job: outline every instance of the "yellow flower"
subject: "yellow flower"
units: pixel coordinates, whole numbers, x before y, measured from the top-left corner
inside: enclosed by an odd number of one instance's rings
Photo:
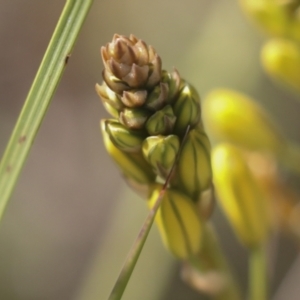
[[[300,46],[294,42],[286,40],[280,39],[272,39],[265,44],[262,50],[261,57],[262,63],[266,72],[273,78],[300,92]],[[299,31],[300,33],[300,26]]]
[[[242,243],[249,247],[255,246],[264,241],[267,237],[269,226],[267,207],[267,202],[263,195],[255,178],[251,172],[240,150],[232,145],[228,144],[221,144],[212,151],[212,165],[214,176],[214,182],[219,201],[228,219],[237,235]]]
[[[277,37],[290,38],[300,42],[300,21],[299,12],[300,4],[298,0],[240,0],[241,4],[248,16],[252,19],[267,33]]]
[[[234,91],[223,89],[212,91],[206,98],[203,105],[203,118],[209,134],[214,140],[230,142],[243,147],[249,150],[254,150],[267,151],[278,155],[285,151],[286,141],[282,134],[270,117],[260,106],[251,99],[245,95]]]

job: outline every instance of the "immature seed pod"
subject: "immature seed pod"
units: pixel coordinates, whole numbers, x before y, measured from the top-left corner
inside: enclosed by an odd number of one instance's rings
[[[154,182],[156,177],[152,170],[152,167],[147,163],[142,154],[141,151],[137,153],[130,153],[122,151],[115,146],[111,139],[106,126],[105,120],[102,120],[100,126],[101,124],[102,135],[103,133],[104,144],[107,151],[119,167],[125,176],[129,180],[133,182],[137,185],[141,184],[142,185],[147,185]]]
[[[164,243],[171,253],[180,259],[187,259],[198,253],[201,247],[202,233],[202,225],[199,217],[197,213],[197,209],[192,200],[185,195],[173,189],[167,189],[162,200],[161,205],[157,213],[155,220],[157,224]],[[157,184],[150,195],[148,202],[150,208],[154,206],[158,196],[163,186]]]
[[[207,136],[202,128],[195,128],[189,132],[182,147],[176,171],[174,177],[171,182],[171,185],[178,187],[188,195],[196,202],[199,200],[202,192],[211,186],[212,178],[212,174],[210,158],[210,152],[211,148],[209,140]]]
[[[212,165],[214,176],[214,184],[218,199],[224,211],[236,234],[242,243],[248,247],[253,247],[258,245],[264,241],[267,237],[269,229],[269,225],[267,207],[267,202],[264,198],[259,186],[247,165],[239,149],[229,144],[221,144],[212,151]]]
[[[278,39],[272,39],[265,44],[262,50],[261,57],[262,63],[267,74],[271,77],[275,79],[300,92],[300,46],[296,43],[288,40]],[[300,7],[299,10],[300,13]],[[299,29],[300,32],[300,26]]]
[[[209,134],[212,138],[218,141],[227,141],[243,147],[249,150],[267,151],[279,156],[285,149],[286,145],[286,141],[279,129],[275,125],[272,120],[262,108],[251,99],[245,95],[234,91],[223,89],[212,91],[207,97],[203,104],[203,120]]]
[[[160,136],[151,136],[146,138],[143,143],[142,147],[142,151],[144,156],[147,161],[153,168],[155,173],[165,179],[169,174],[174,163],[180,147],[180,143],[179,139],[176,135],[172,135],[164,136],[158,135]]]
[[[102,120],[102,126],[103,126],[106,133],[108,134],[111,141],[118,149],[125,152],[129,152],[136,153],[140,151],[142,147],[143,139],[144,141],[144,136],[140,133],[139,132],[127,129],[124,125],[115,120]]]

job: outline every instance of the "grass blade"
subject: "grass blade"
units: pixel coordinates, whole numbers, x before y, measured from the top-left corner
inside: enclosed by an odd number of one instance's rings
[[[79,32],[91,5],[94,0],[68,0],[63,10],[53,35],[51,39],[39,69],[30,90],[12,134],[1,161],[0,168],[0,221],[2,217],[5,209],[29,152],[32,144],[57,86],[65,68]]]

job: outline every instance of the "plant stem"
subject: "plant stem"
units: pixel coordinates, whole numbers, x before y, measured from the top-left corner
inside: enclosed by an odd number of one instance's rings
[[[221,287],[216,288],[216,290],[213,294],[213,299],[218,300],[242,300],[239,288],[232,274],[226,259],[223,254],[216,237],[213,227],[209,224],[204,224],[204,231],[203,246],[198,256],[192,258],[190,262],[194,268],[199,270],[205,276],[204,274],[212,271],[217,273],[221,277],[222,281]]]
[[[267,300],[268,296],[268,290],[267,285],[268,287],[267,272],[267,264],[266,251],[264,245],[260,245],[250,249],[249,266],[249,290],[250,288],[249,295],[249,300]]]
[[[66,3],[38,71],[25,102],[12,134],[1,161],[0,168],[0,221],[2,218],[3,214],[21,171],[30,150],[35,137],[64,70],[66,66],[77,37],[93,0],[68,0]]]
[[[154,206],[150,211],[135,241],[130,250],[123,266],[119,275],[109,296],[108,300],[117,300],[121,299],[132,273],[134,269],[147,238],[154,221],[157,212],[159,208],[165,192],[165,189],[163,189],[160,194]]]

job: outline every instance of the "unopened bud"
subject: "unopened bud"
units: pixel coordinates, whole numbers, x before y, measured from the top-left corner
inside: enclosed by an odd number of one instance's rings
[[[117,116],[118,117],[119,112],[124,108],[124,104],[122,102],[119,95],[118,95],[114,92],[104,83],[102,85],[96,84],[95,88],[98,95],[101,99],[106,109],[111,115],[115,117]]]
[[[143,156],[141,152],[135,153],[130,153],[124,152],[117,148],[112,141],[108,132],[105,121],[104,119],[101,123],[101,128],[103,136],[105,148],[112,158],[120,168],[122,172],[129,181],[134,182],[136,186],[141,185],[147,185],[154,182],[156,175],[153,173],[152,168],[146,161]]]
[[[247,96],[230,90],[220,89],[212,92],[208,95],[203,105],[203,112],[204,123],[210,136],[219,141],[227,141],[235,144],[250,150],[267,151],[278,155],[285,148],[285,139],[270,117],[260,106]]]
[[[156,174],[157,174],[163,178],[167,177],[175,161],[180,145],[179,138],[175,135],[170,135],[166,136],[152,136],[145,139],[143,143],[142,149],[144,156],[147,161],[153,168]]]
[[[112,142],[119,150],[127,152],[137,152],[141,150],[142,144],[144,138],[141,134],[136,131],[130,130],[115,120],[104,120],[102,121],[104,128],[105,132],[109,135],[109,137]]]
[[[150,112],[143,108],[135,108],[129,109],[131,108],[125,108],[120,114],[119,118],[120,122],[130,129],[142,129],[144,126],[147,120],[150,115]]]
[[[161,81],[166,84],[167,84],[168,88],[168,92],[167,103],[171,104],[179,91],[181,80],[180,76],[177,70],[175,68],[174,71],[171,73],[163,70],[162,75]]]
[[[161,236],[166,247],[177,257],[181,259],[187,259],[198,253],[200,249],[203,232],[201,222],[197,213],[197,209],[194,203],[185,195],[175,190],[167,189],[162,200],[161,205],[157,213],[155,220],[158,226]],[[161,185],[158,185],[153,191],[148,201],[150,208],[154,206],[162,187]]]
[[[275,79],[300,92],[300,46],[296,43],[288,40],[278,39],[273,39],[266,43],[262,50],[261,57],[264,68],[268,75]],[[299,30],[300,32],[300,25]]]
[[[154,88],[151,92],[147,98],[146,102],[145,107],[146,108],[150,110],[155,111],[163,107],[166,103],[168,95],[168,87],[166,83],[162,83],[162,82]]]
[[[121,100],[123,102],[125,106],[130,108],[143,106],[145,102],[147,97],[147,91],[145,90],[131,90],[129,91],[124,91],[122,95]]]
[[[149,135],[165,135],[171,133],[173,129],[176,120],[176,116],[174,114],[171,106],[169,105],[168,105],[156,112],[151,116],[149,118],[147,121],[145,126],[147,131],[148,131]]]
[[[259,186],[246,163],[239,149],[229,144],[221,144],[215,148],[212,154],[212,165],[214,176],[214,183],[218,198],[225,213],[234,230],[242,243],[249,247],[256,246],[263,242],[267,237],[269,226],[267,208],[267,202],[264,198]]]
[[[179,93],[174,103],[173,108],[174,113],[177,118],[174,129],[176,133],[181,134],[185,132],[188,126],[194,127],[195,125],[199,123],[200,119],[201,112],[200,103],[200,98],[196,90],[188,83],[184,83],[184,84]]]
[[[172,185],[177,186],[191,197],[195,202],[199,200],[202,192],[211,186],[212,178],[212,174],[210,158],[210,152],[211,148],[209,140],[207,136],[203,130],[199,128],[195,128],[189,132],[185,141],[183,144],[174,178],[172,181]]]

